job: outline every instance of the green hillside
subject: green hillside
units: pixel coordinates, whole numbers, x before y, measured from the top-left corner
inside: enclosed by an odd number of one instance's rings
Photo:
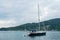
[[[49,30],[47,31],[53,30],[60,31],[60,18],[57,18],[49,20],[41,22],[40,23],[40,28],[41,26],[40,30]],[[14,30],[12,31],[20,30],[25,30],[25,29],[30,31],[30,30],[34,29],[39,30],[39,28],[38,23],[29,23],[21,25],[14,27],[4,28],[0,28],[1,32],[2,31]]]

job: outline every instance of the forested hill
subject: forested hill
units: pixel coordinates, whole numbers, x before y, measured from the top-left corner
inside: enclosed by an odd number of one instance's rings
[[[60,18],[56,18],[54,19],[49,20],[41,22],[40,23],[40,30],[50,30],[48,31],[52,30],[55,30],[60,31]],[[12,30],[10,31],[14,30],[12,31],[23,30],[27,29],[25,30],[30,30],[34,29],[39,30],[39,28],[38,23],[29,23],[21,25],[14,27],[4,28],[0,28],[1,31],[7,31]]]

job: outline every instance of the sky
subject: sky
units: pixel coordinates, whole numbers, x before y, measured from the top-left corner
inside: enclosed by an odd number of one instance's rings
[[[29,23],[38,22],[38,3],[39,5],[39,9],[40,17],[40,21],[44,21],[55,18],[60,18],[60,0],[0,0],[0,28],[5,27],[13,27],[19,25],[26,24],[24,23]]]

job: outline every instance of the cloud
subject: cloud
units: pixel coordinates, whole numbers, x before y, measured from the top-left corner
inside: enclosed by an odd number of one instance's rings
[[[43,22],[45,18],[46,18],[48,14],[48,7],[44,7],[41,13],[42,15],[41,14],[40,18]]]
[[[60,11],[60,7],[59,3],[60,5],[60,0],[0,0],[0,24],[3,24],[1,25],[0,26],[1,27],[6,27],[19,25],[32,22],[38,22],[38,18],[37,20],[38,16],[38,6],[37,6],[39,2],[40,12],[39,10],[40,14],[40,20],[43,21],[48,20],[53,18],[57,18],[60,17],[60,13],[59,15]]]
[[[16,21],[14,20],[0,20],[0,28],[4,27],[14,27],[16,23]],[[14,26],[12,26],[12,25],[13,25]]]

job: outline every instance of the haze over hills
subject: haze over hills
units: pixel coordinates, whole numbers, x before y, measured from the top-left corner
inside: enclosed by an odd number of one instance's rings
[[[60,31],[60,18],[57,18],[49,20],[41,22],[40,23],[40,28],[41,26],[40,30],[46,30],[50,31],[53,30]],[[21,25],[14,27],[4,28],[0,28],[0,31],[10,31],[8,30],[12,31],[23,30],[27,29],[25,30],[30,30],[34,29],[39,30],[39,28],[38,23],[28,23],[26,24]]]

